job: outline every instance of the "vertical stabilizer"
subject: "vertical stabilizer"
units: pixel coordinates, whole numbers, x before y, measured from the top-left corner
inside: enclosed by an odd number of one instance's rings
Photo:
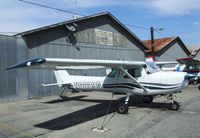
[[[70,83],[70,76],[68,72],[66,71],[68,70],[54,70],[55,78],[56,76],[57,83]]]

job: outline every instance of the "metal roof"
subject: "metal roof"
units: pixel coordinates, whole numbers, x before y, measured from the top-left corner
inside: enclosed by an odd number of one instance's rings
[[[154,41],[154,51],[157,52],[164,48],[166,46],[175,39],[177,38],[175,37],[170,37],[166,38],[156,39]],[[145,40],[144,42],[149,50],[150,53],[152,51],[151,44],[151,40]]]
[[[39,28],[24,32],[16,34],[15,36],[25,36],[35,33],[49,29],[64,25],[75,23],[85,20],[87,20],[93,18],[98,18],[103,16],[107,16],[111,19],[115,21],[114,22],[120,25],[120,27],[122,27],[127,33],[128,34],[133,38],[135,38],[139,44],[142,48],[143,50],[147,50],[146,46],[145,45],[142,40],[141,40],[123,24],[109,12],[104,12],[100,13],[92,15],[79,18],[66,21],[58,23],[43,27]]]
[[[163,38],[155,39],[154,42],[154,50],[156,54],[159,54],[161,52],[163,53],[165,51],[176,42],[179,43],[179,44],[183,49],[188,56],[190,55],[190,53],[186,46],[185,45],[181,40],[179,37],[165,37],[167,38]],[[143,41],[148,49],[147,53],[151,53],[152,51],[151,44],[151,40],[145,40]]]

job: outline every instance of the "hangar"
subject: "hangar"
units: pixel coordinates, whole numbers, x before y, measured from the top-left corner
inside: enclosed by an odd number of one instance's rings
[[[190,52],[189,51],[185,45],[180,38],[181,37],[168,37],[164,38],[156,39],[154,41],[154,48],[155,56],[155,60],[160,61],[175,61],[177,59],[186,57],[190,56]],[[149,50],[145,54],[147,58],[152,58],[151,41],[152,40],[145,40],[144,42]]]
[[[105,12],[89,16],[87,16],[59,23],[28,31],[20,33],[14,36],[8,36],[0,35],[0,47],[1,51],[0,58],[1,62],[0,69],[1,67],[0,74],[2,79],[0,81],[0,102],[4,102],[23,99],[40,97],[43,96],[58,94],[58,87],[48,88],[41,88],[39,84],[48,83],[52,83],[56,82],[52,70],[33,70],[23,69],[7,71],[3,70],[7,67],[24,60],[37,57],[56,58],[95,59],[120,60],[124,60],[145,61],[144,51],[147,50],[143,42],[136,36],[109,12]],[[100,69],[96,70],[87,70],[71,71],[72,74],[93,75],[105,75],[105,71]]]

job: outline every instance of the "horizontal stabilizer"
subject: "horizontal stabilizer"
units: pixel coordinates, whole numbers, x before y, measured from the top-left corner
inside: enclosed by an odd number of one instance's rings
[[[54,83],[50,84],[41,84],[42,87],[49,87],[58,86],[62,86],[71,85],[71,83]]]

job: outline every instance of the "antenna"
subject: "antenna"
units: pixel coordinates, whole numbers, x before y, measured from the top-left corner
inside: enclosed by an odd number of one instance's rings
[[[75,8],[75,12],[74,13],[78,12],[76,11],[77,9],[77,0],[74,0]],[[73,19],[77,19],[78,17],[77,13],[76,15],[75,13],[72,17]]]

